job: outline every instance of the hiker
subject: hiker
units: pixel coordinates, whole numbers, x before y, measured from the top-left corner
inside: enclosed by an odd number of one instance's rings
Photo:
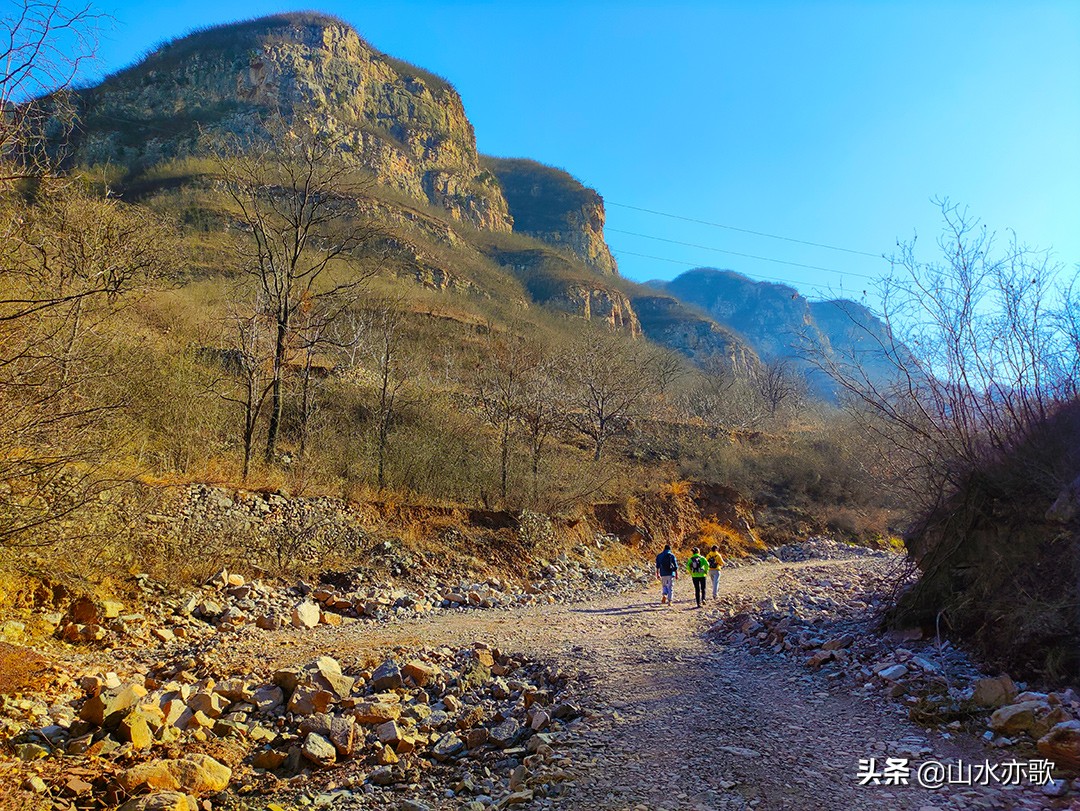
[[[720,569],[724,564],[724,557],[719,553],[718,546],[713,545],[709,553],[705,556],[709,566],[709,575],[711,579],[711,584],[712,598],[716,601],[718,594],[718,587],[719,583]]]
[[[662,588],[662,595],[661,604],[673,604],[673,596],[674,581],[678,579],[678,563],[669,543],[656,558],[656,577],[661,580]]]
[[[699,609],[702,605],[706,598],[706,577],[709,570],[709,563],[707,559],[701,555],[699,547],[694,547],[693,553],[687,562],[687,569],[690,573],[694,584],[695,594],[695,599]]]

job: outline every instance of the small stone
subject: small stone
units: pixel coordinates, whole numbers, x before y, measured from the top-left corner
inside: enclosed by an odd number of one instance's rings
[[[375,728],[376,734],[380,742],[389,745],[396,745],[403,737],[402,730],[395,721],[389,721]]]
[[[376,725],[401,718],[401,710],[398,705],[379,702],[361,702],[354,707],[352,711],[355,719],[358,723],[366,725]]]
[[[34,743],[23,743],[15,745],[14,750],[16,755],[20,760],[29,761],[39,760],[46,757],[50,754],[50,750],[44,746]]]
[[[111,728],[119,724],[129,711],[142,701],[147,696],[147,690],[139,684],[131,684],[120,688],[108,690],[90,698],[83,706],[79,714],[80,719],[96,725]]]
[[[998,708],[1006,705],[1016,697],[1017,693],[1016,685],[1007,674],[996,678],[985,678],[977,680],[974,685],[974,690],[971,701],[978,706]]]
[[[464,745],[460,738],[454,733],[449,733],[440,737],[431,751],[433,757],[437,760],[442,761],[447,760],[462,751]]]
[[[1060,767],[1073,770],[1080,770],[1080,720],[1069,720],[1056,724],[1048,733],[1038,740],[1037,745],[1039,753],[1052,760]]]
[[[147,714],[141,710],[137,709],[127,715],[120,724],[118,728],[118,734],[121,740],[130,742],[133,748],[137,750],[149,749],[153,744],[154,737]]]
[[[878,671],[877,675],[882,678],[889,681],[897,681],[908,673],[908,669],[905,665],[896,664],[882,669]]]
[[[368,775],[368,781],[377,786],[389,786],[396,782],[391,766],[385,765],[377,768]]]
[[[186,706],[194,712],[202,712],[207,716],[211,718],[218,718],[224,714],[230,703],[225,697],[216,693],[208,692],[195,693],[188,701]]]
[[[35,792],[33,793],[43,794],[48,791],[48,785],[43,781],[41,777],[34,775],[27,779],[23,785],[24,790]]]
[[[1007,735],[1029,731],[1036,724],[1036,714],[1040,709],[1050,710],[1047,705],[1039,701],[1031,701],[1002,707],[994,712],[990,720],[990,728],[996,732]]]
[[[205,754],[198,754],[179,759],[165,759],[143,763],[120,772],[117,776],[117,781],[124,790],[130,793],[140,786],[145,785],[152,790],[178,790],[197,795],[218,793],[227,787],[232,774],[232,770]]]
[[[492,742],[501,747],[508,747],[516,743],[522,732],[521,726],[517,720],[513,718],[508,718],[489,730],[490,737]]]
[[[256,768],[272,771],[277,769],[286,761],[287,753],[267,748],[258,752],[253,756],[252,765]]]
[[[200,811],[198,803],[194,799],[183,793],[172,791],[165,791],[133,798],[121,805],[118,811]]]
[[[402,675],[407,678],[411,679],[414,684],[418,687],[424,687],[439,673],[439,669],[434,665],[418,660],[412,660],[405,665],[402,669]]]

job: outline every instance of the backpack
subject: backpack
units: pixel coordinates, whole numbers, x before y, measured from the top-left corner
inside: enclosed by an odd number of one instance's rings
[[[678,567],[677,561],[673,553],[669,552],[662,552],[657,559],[657,567],[661,575],[668,576],[674,575],[677,571]]]
[[[700,573],[704,571],[704,559],[698,555],[691,558],[691,571],[694,573]]]

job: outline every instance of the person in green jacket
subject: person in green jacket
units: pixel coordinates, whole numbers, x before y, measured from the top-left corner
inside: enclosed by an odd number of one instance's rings
[[[693,553],[687,562],[687,569],[694,584],[696,605],[699,609],[701,607],[706,598],[706,579],[709,569],[709,564],[706,558],[700,554],[700,547],[694,547]]]

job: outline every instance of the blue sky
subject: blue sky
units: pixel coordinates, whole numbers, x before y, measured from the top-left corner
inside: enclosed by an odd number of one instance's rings
[[[915,234],[931,259],[940,220],[930,198],[946,195],[996,230],[1014,229],[1022,241],[1050,249],[1072,274],[1080,261],[1080,2],[767,2],[394,2],[324,2],[315,7],[348,19],[373,46],[447,77],[460,91],[483,153],[534,158],[567,169],[607,199],[609,239],[625,276],[637,280],[671,277],[695,265],[725,266],[753,276],[788,281],[810,295],[842,292],[857,299],[889,265],[879,257]],[[197,27],[301,7],[290,3],[193,0],[178,5],[120,0],[103,0],[97,5],[116,19],[101,41],[99,71],[115,71],[160,41]],[[628,206],[871,254],[847,253],[638,211]]]

